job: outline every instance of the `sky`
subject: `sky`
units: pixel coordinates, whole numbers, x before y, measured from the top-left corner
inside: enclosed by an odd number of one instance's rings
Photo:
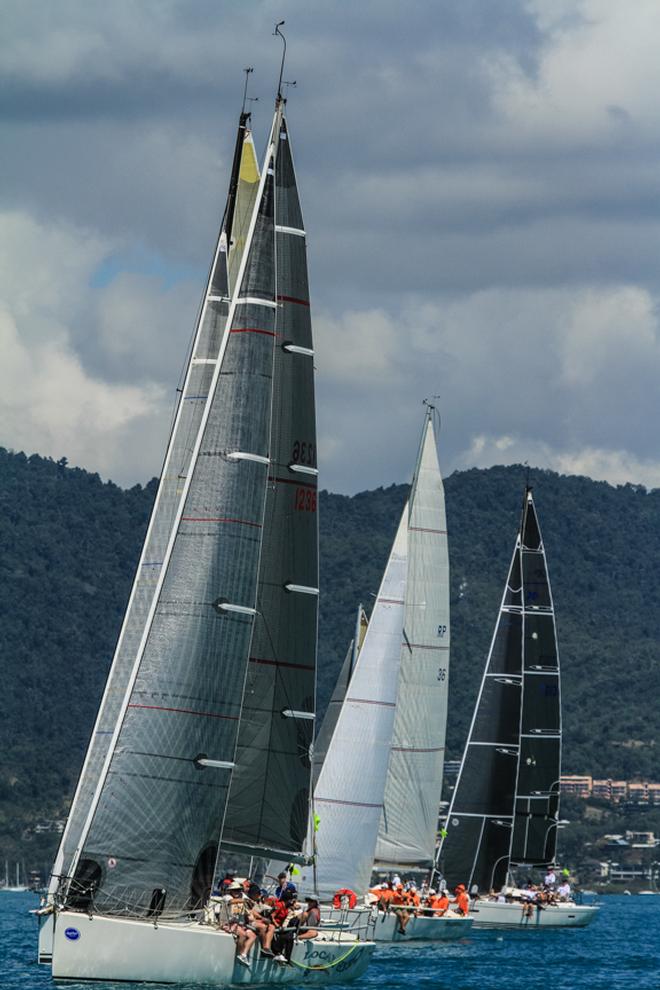
[[[178,383],[223,209],[245,68],[250,65],[255,140],[260,154],[270,125],[281,50],[272,26],[284,18],[287,41],[288,116],[306,225],[316,354],[321,487],[348,493],[410,479],[426,397],[434,396],[441,415],[440,455],[443,471],[518,462],[610,481],[660,487],[660,390],[660,100],[660,4],[652,0],[405,0],[276,0],[4,0],[0,54],[0,446],[68,460],[123,485],[145,482],[160,470]]]

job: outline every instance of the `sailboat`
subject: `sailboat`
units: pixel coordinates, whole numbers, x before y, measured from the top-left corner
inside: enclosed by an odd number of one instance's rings
[[[524,900],[525,895],[507,884],[511,868],[549,868],[555,861],[558,829],[564,825],[559,816],[561,738],[560,673],[555,618],[544,547],[531,489],[526,487],[521,522],[464,754],[450,805],[438,855],[438,867],[450,889],[463,882],[474,898],[472,912],[475,927],[579,927],[590,923],[599,908],[565,901],[530,910]]]
[[[271,856],[300,861],[307,829],[315,700],[318,561],[317,480],[312,342],[305,239],[281,83],[262,170],[257,168],[247,112],[241,114],[227,203],[198,320],[156,499],[99,713],[53,870],[40,940],[40,961],[51,962],[54,978],[202,984],[328,982],[358,977],[366,968],[374,946],[353,931],[329,931],[295,945],[288,967],[253,952],[248,966],[237,965],[234,936],[216,926],[209,905],[214,879],[236,860],[249,866],[254,877]]]
[[[314,805],[317,829],[313,835],[316,889],[323,900],[332,900],[336,891],[347,890],[366,895],[373,870],[400,871],[428,871],[434,859],[444,759],[449,657],[449,575],[444,493],[436,449],[433,408],[427,407],[417,462],[408,501],[404,508],[364,640],[347,679],[343,669],[326,720],[332,720],[330,733],[324,723],[320,735],[323,760],[314,788]],[[471,922],[461,917],[412,916],[403,935],[395,913],[380,912],[375,929],[376,941],[454,938],[465,933]]]
[[[8,860],[5,860],[5,881],[3,886],[0,886],[0,891],[16,893],[20,893],[28,891],[30,888],[20,882],[20,867],[18,861],[15,867],[16,873],[15,884],[10,884],[9,871],[9,865]]]

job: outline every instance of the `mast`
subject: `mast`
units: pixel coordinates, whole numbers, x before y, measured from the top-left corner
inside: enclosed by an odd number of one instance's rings
[[[554,858],[558,812],[560,751],[559,670],[554,616],[544,550],[530,488],[525,493],[520,527],[468,737],[447,818],[446,833],[438,852],[438,861],[449,886],[462,882],[483,892],[504,886],[510,862],[544,866]]]
[[[156,497],[109,675],[86,756],[53,868],[49,889],[51,896],[61,883],[65,888],[72,873],[72,865],[91,808],[130,677],[145,617],[152,605],[170,534],[182,502],[185,481],[190,470],[195,442],[204,413],[221,334],[228,313],[227,222],[233,213],[236,189],[241,197],[240,183],[241,161],[250,159],[249,148],[253,148],[245,116],[241,114],[236,140],[230,188],[198,318],[174,421],[168,443]]]
[[[391,749],[375,858],[377,868],[394,868],[410,866],[428,867],[433,863],[442,786],[448,697],[450,634],[449,611],[449,567],[444,490],[439,467],[433,419],[433,407],[428,405],[411,489],[407,519],[408,539],[407,577],[400,654],[400,669]]]

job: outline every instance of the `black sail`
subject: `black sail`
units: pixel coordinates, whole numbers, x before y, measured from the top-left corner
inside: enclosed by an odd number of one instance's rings
[[[561,720],[559,664],[553,604],[543,543],[531,493],[527,501],[523,527],[521,551],[524,604],[524,641],[523,686],[520,731],[520,748],[511,854],[511,865],[546,866],[555,860],[559,806],[561,750]]]
[[[310,753],[314,727],[318,590],[318,535],[316,441],[313,356],[305,237],[287,125],[281,117],[274,164],[277,316],[270,460],[254,634],[251,646],[234,769],[221,843],[222,850],[266,857],[281,855],[291,859],[301,854],[307,828],[311,770]]]
[[[256,609],[269,473],[275,356],[277,352],[273,153],[271,142],[238,281],[227,319],[226,298],[217,294],[223,288],[214,277],[204,307],[199,345],[204,356],[192,365],[206,376],[195,400],[205,404],[187,476],[180,479],[183,500],[172,527],[150,609],[143,619],[130,679],[83,837],[69,900],[74,907],[88,878],[93,876],[95,909],[108,913],[149,914],[154,890],[170,910],[185,910],[201,901],[210,886],[236,753],[246,675]]]
[[[542,538],[530,490],[526,491],[521,524],[457,783],[453,794],[439,856],[441,870],[450,888],[461,882],[484,893],[504,886],[510,864],[545,865],[554,859],[557,831],[561,734],[558,655],[552,602]]]

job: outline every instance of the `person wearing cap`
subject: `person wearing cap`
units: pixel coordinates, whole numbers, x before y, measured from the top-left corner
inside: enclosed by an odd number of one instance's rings
[[[257,884],[252,884],[248,891],[248,900],[251,905],[246,918],[246,927],[255,933],[255,939],[251,940],[249,946],[244,950],[245,955],[257,937],[259,939],[261,956],[273,958],[274,954],[271,947],[275,928],[271,918],[272,906],[264,902],[264,894]]]
[[[469,913],[469,897],[464,884],[458,884],[455,890],[455,897],[454,902],[456,906],[456,910],[462,915],[466,917]]]
[[[299,918],[296,914],[296,895],[294,891],[284,889],[281,894],[281,898],[276,901],[272,914],[272,921],[275,927],[274,938],[272,945],[275,961],[282,964],[289,964],[294,941],[299,923]]]
[[[395,888],[390,903],[392,908],[396,914],[398,925],[398,930],[400,934],[404,934],[408,923],[410,919],[410,913],[406,908],[408,901],[407,895],[405,891],[402,883],[398,883]]]
[[[320,925],[321,919],[318,899],[312,896],[305,897],[306,906],[300,917],[298,929],[298,938],[301,940],[315,938],[318,934],[317,926]]]
[[[436,893],[430,891],[428,903],[433,912],[433,916],[441,916],[445,914],[449,907],[449,899],[445,890],[443,890]]]
[[[286,872],[282,872],[277,876],[278,884],[275,890],[275,896],[279,901],[282,897],[282,894],[286,891],[291,892],[295,895],[297,892],[297,888],[295,884],[289,880]]]

